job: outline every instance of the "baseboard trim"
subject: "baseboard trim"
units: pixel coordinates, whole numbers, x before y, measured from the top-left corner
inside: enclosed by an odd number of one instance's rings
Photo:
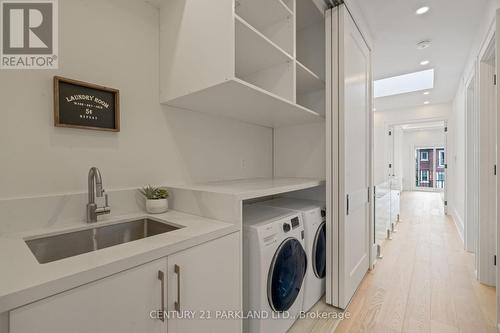
[[[454,206],[449,206],[449,212],[452,219],[457,230],[461,240],[464,245],[465,245],[464,240],[464,223],[462,219],[456,210]]]

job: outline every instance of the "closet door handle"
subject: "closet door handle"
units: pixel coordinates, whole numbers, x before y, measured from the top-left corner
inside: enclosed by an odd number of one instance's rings
[[[158,273],[158,280],[160,281],[161,285],[161,308],[158,317],[163,323],[165,320],[164,312],[165,310],[165,301],[164,297],[165,293],[164,294],[165,282],[165,275],[163,271],[159,270]]]
[[[174,306],[176,311],[180,313],[181,309],[181,271],[180,266],[176,264],[175,266],[174,264],[174,272],[176,273],[177,277],[177,301],[175,301]]]

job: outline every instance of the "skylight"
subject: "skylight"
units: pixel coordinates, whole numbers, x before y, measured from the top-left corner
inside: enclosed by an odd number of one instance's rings
[[[396,95],[430,89],[434,88],[434,69],[431,69],[398,76],[374,81],[374,97],[376,98]]]
[[[403,130],[407,130],[424,129],[436,129],[445,127],[443,122],[428,122],[426,123],[407,124],[401,126]]]

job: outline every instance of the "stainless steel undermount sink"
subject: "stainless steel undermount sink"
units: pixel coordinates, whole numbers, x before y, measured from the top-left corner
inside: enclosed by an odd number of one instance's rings
[[[93,228],[49,236],[34,238],[25,241],[39,263],[43,264],[113,246],[145,238],[173,231],[182,228],[167,223],[154,220],[147,218],[142,219],[102,226],[97,226]]]

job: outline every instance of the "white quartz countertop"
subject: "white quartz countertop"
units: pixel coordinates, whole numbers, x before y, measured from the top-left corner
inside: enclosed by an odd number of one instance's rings
[[[302,178],[256,178],[254,179],[246,179],[195,184],[188,185],[168,186],[171,188],[176,188],[188,190],[200,191],[233,195],[239,199],[244,200],[268,196],[306,189],[316,187],[324,184],[326,182],[320,179]]]
[[[44,264],[40,264],[25,243],[25,239],[43,235],[87,229],[90,225],[82,224],[63,227],[56,227],[0,236],[0,313],[64,291],[105,277],[136,266],[152,261],[217,238],[239,231],[239,227],[231,224],[174,211],[170,211],[166,213],[152,216],[142,213],[110,217],[104,222],[93,223],[92,227],[116,223],[118,221],[130,221],[146,217],[171,223],[183,227],[173,231],[79,255]]]

